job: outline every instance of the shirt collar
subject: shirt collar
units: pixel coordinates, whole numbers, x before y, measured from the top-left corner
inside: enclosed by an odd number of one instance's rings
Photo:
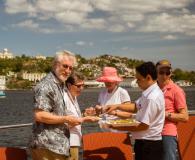
[[[53,71],[52,73],[51,71],[51,75],[53,78],[54,83],[59,84],[61,87],[61,85],[64,86],[64,83],[59,81],[59,80]]]
[[[158,86],[157,83],[155,83],[153,84],[145,90],[142,92],[142,95],[146,97],[147,97],[147,95],[151,92]]]
[[[163,91],[164,89],[168,89],[172,88],[173,82],[174,81],[170,80],[169,83],[164,86]]]

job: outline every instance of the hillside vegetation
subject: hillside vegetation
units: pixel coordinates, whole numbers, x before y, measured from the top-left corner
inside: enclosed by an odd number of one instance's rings
[[[35,59],[34,57],[30,57],[23,55],[20,57],[16,57],[12,59],[0,59],[0,75],[4,75],[8,78],[6,79],[10,82],[7,85],[8,88],[12,88],[13,84],[15,84],[13,88],[17,88],[17,83],[19,88],[23,88],[30,87],[28,86],[33,84],[21,78],[21,74],[22,72],[33,73],[41,73],[45,72],[47,73],[51,70],[51,66],[53,58],[48,56],[45,60],[41,59]],[[104,55],[97,57],[89,59],[85,59],[85,58],[79,55],[76,55],[78,63],[78,65],[75,69],[83,73],[84,76],[88,79],[94,79],[98,76],[99,76],[104,66],[112,66],[117,68],[120,75],[124,76],[122,77],[134,76],[136,66],[144,62],[144,61],[134,59],[130,59],[125,57],[114,56],[108,55]],[[195,83],[195,72],[193,71],[185,71],[181,69],[178,68],[173,71],[173,78],[175,81],[180,80],[186,80],[191,81],[194,85]],[[14,73],[18,75],[14,77],[10,77],[10,72]],[[26,86],[22,87],[22,85]]]

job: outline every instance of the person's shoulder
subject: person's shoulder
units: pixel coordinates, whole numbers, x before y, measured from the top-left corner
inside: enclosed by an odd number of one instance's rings
[[[37,84],[34,88],[35,91],[40,90],[44,90],[50,88],[48,87],[54,84],[52,80],[51,81],[52,77],[51,73],[50,73],[39,82]]]
[[[49,85],[50,87],[49,83],[46,82],[48,81],[42,81],[34,87],[34,91],[37,92],[45,91],[49,89],[50,88]]]
[[[128,91],[125,89],[121,87],[118,87],[117,92],[116,90],[116,94],[125,96],[129,96]]]
[[[129,92],[125,89],[121,87],[118,87],[118,91],[123,92],[121,93],[126,93]]]
[[[160,89],[158,85],[156,86],[155,86],[153,90],[152,90],[148,96],[148,99],[153,99],[154,100],[159,98],[164,97],[162,90]]]
[[[173,82],[172,85],[172,90],[176,92],[184,92],[184,91],[180,86]]]

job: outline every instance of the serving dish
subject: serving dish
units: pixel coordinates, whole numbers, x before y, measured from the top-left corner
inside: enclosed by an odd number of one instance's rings
[[[136,126],[140,124],[138,123],[141,123],[136,120],[132,118],[127,118],[129,119],[116,119],[106,120],[105,123],[109,125],[111,125],[115,127],[116,126]]]

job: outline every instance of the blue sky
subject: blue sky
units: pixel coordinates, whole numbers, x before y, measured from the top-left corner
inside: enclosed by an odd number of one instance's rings
[[[94,57],[105,54],[115,55],[130,58],[156,62],[161,59],[169,59],[172,63],[173,68],[180,68],[184,70],[195,70],[195,0],[119,0],[32,0],[4,0],[0,2],[0,50],[7,48],[16,55],[25,54],[31,56],[39,55],[52,56],[59,50],[69,50],[86,58]]]

